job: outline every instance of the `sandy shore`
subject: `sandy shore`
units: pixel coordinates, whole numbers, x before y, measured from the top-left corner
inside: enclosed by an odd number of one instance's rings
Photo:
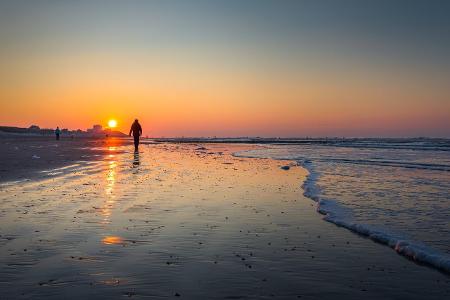
[[[108,150],[104,145],[122,145],[126,140],[110,138],[108,141],[106,139],[84,138],[78,138],[72,139],[68,137],[63,137],[57,142],[54,137],[14,136],[0,136],[0,182],[13,181],[23,181],[29,179],[41,179],[47,175],[43,171],[67,167],[74,164],[82,165],[87,162],[95,161],[103,158]]]
[[[252,146],[240,145],[200,145],[176,144],[143,145],[137,155],[129,146],[123,147],[117,144],[104,144],[100,158],[69,171],[26,182],[0,186],[0,286],[2,299],[116,299],[124,297],[143,299],[426,299],[443,299],[450,296],[450,278],[446,275],[403,258],[390,249],[324,221],[316,211],[316,204],[303,196],[301,185],[307,173],[301,166],[282,170],[289,162],[260,159],[244,159],[233,157],[230,153]]]

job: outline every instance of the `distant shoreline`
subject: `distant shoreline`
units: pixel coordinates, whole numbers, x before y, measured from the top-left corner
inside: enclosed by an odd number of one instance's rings
[[[143,139],[142,143],[148,143],[148,141],[160,143],[211,143],[254,144],[279,145],[317,145],[341,147],[362,148],[404,149],[419,150],[444,151],[450,151],[450,139],[438,138],[154,138],[150,139]]]
[[[176,142],[187,143],[198,142],[221,143],[288,143],[296,144],[317,143],[321,143],[364,142],[374,142],[381,141],[393,143],[407,143],[425,141],[435,141],[450,142],[450,138],[426,137],[405,138],[363,137],[312,137],[292,138],[248,137],[233,137],[219,138],[215,137],[213,138],[205,137],[173,137],[169,138],[149,138],[149,139],[160,142]]]
[[[74,130],[70,130],[66,128],[60,129],[61,133],[61,136],[72,137],[126,137],[126,134],[119,131],[112,130],[111,128],[104,128],[100,125],[94,125],[93,128],[84,131],[80,129]],[[41,128],[36,125],[31,125],[30,127],[26,128],[11,126],[0,126],[0,137],[5,136],[38,136],[47,137],[54,136],[55,128]]]

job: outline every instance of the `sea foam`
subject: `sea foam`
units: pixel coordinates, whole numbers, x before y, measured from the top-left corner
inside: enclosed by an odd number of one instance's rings
[[[352,219],[351,211],[344,208],[335,201],[327,199],[321,199],[320,194],[320,189],[315,185],[320,175],[319,173],[314,171],[313,164],[309,161],[299,161],[299,164],[306,168],[309,172],[302,186],[305,196],[318,203],[317,211],[325,216],[324,219],[329,222],[336,224],[338,226],[346,228],[363,236],[367,237],[376,242],[387,245],[392,248],[398,253],[407,257],[417,262],[428,264],[450,274],[450,259],[449,257],[439,253],[433,249],[413,241],[406,240],[394,234],[374,228],[368,225],[355,223]]]

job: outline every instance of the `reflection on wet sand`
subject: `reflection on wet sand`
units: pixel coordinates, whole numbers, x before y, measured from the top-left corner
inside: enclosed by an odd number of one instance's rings
[[[126,242],[124,242],[123,238],[122,238],[118,236],[107,236],[102,239],[102,243],[108,245],[122,245]]]
[[[139,151],[134,151],[133,164],[133,168],[135,168],[139,166],[140,164]]]
[[[105,169],[106,177],[106,184],[105,191],[106,197],[103,203],[101,210],[101,214],[103,218],[102,220],[102,224],[107,224],[110,222],[111,212],[114,206],[115,200],[114,187],[116,179],[116,173],[117,163],[115,159],[115,154],[109,154],[107,158],[112,159],[108,161],[108,168]],[[108,147],[109,151],[116,151],[116,147]]]

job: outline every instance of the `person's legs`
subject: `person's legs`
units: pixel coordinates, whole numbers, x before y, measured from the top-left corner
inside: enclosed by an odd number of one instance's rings
[[[134,141],[135,151],[139,150],[138,149],[139,143],[139,136],[134,136]]]
[[[59,140],[60,139],[60,135],[58,134],[56,134],[56,140]]]

